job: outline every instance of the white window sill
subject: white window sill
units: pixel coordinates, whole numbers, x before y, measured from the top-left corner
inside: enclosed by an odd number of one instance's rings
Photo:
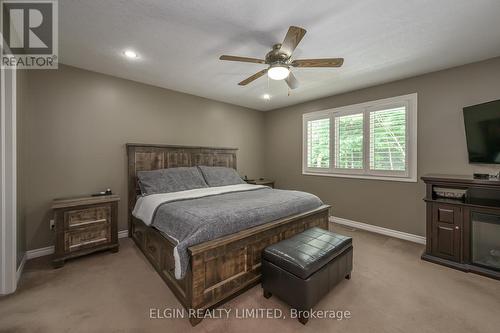
[[[328,177],[347,178],[362,179],[377,180],[389,181],[406,182],[417,182],[417,177],[406,177],[384,176],[365,175],[357,174],[349,174],[331,173],[313,172],[307,171],[303,171],[301,175],[316,176],[324,176]]]

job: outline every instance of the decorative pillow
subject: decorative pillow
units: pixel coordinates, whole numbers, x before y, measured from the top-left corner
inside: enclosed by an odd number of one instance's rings
[[[178,168],[172,168],[147,171],[139,171],[137,174],[142,195],[147,195],[159,193],[167,193],[208,187],[199,169],[195,167],[180,167]]]
[[[238,174],[235,169],[224,167],[216,167],[202,166],[198,166],[207,184],[211,187],[231,185],[241,184],[245,183]]]

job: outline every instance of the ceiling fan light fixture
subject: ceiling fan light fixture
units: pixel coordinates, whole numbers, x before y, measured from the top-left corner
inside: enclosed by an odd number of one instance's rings
[[[326,68],[341,67],[344,61],[343,58],[302,59],[295,59],[292,54],[306,33],[305,29],[295,26],[290,26],[282,43],[273,45],[272,50],[267,53],[263,59],[226,55],[221,55],[218,59],[226,61],[232,61],[261,64],[270,66],[252,75],[237,84],[241,86],[245,86],[262,77],[267,73],[269,79],[276,80],[284,80],[289,89],[295,89],[299,87],[299,84],[290,68]]]
[[[277,66],[271,66],[268,71],[268,76],[270,79],[277,80],[282,80],[288,77],[288,76],[290,72],[288,68],[284,66],[279,65]]]

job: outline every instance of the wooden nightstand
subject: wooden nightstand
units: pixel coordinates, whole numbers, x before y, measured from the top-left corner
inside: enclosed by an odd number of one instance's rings
[[[243,179],[249,184],[260,185],[264,185],[274,188],[274,180],[264,178],[261,178],[257,179]]]
[[[52,208],[54,212],[55,229],[56,233],[55,252],[53,263],[54,268],[62,267],[66,260],[94,252],[104,250],[110,250],[116,253],[119,249],[117,225],[118,203],[120,199],[118,195],[107,195],[105,196],[69,198],[67,199],[57,199],[53,201]]]

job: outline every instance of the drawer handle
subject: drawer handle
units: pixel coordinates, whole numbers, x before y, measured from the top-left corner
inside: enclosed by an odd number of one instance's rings
[[[88,221],[72,224],[69,226],[71,227],[75,227],[79,226],[92,224],[97,223],[105,222],[108,220],[106,219],[99,219],[95,220]]]
[[[455,225],[455,229],[458,230],[461,228],[457,225],[456,227]]]
[[[97,239],[80,243],[78,244],[71,245],[70,248],[72,248],[85,245],[91,244],[103,241],[105,241],[108,239],[106,238],[100,238],[98,239]]]

